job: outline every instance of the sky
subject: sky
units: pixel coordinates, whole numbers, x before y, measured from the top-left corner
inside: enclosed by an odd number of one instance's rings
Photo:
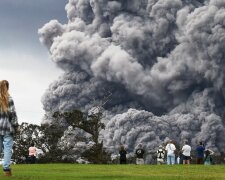
[[[50,59],[47,48],[40,43],[38,35],[38,29],[44,26],[44,24],[53,19],[57,19],[61,24],[66,23],[67,19],[66,15],[65,6],[68,1],[66,0],[1,0],[0,3],[0,78],[1,80],[5,79],[9,81],[10,85],[10,93],[13,98],[17,112],[19,123],[26,122],[34,124],[40,124],[44,114],[41,99],[45,91],[52,82],[62,73]]]

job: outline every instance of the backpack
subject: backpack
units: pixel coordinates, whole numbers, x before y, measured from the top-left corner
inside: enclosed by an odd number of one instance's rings
[[[157,157],[160,159],[162,159],[164,155],[164,153],[162,149],[159,149],[157,153],[158,153]]]

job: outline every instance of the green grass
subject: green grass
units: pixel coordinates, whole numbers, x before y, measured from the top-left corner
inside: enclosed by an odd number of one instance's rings
[[[27,164],[21,165],[17,164],[12,166],[12,171],[13,175],[11,178],[0,175],[1,180],[5,179],[28,180],[46,180],[50,179],[55,180],[61,179],[65,180],[70,179],[106,179],[114,180],[119,179],[137,179],[135,180],[146,179],[153,180],[155,179],[159,180],[163,179],[176,180],[184,179],[189,180],[207,180],[214,179],[216,180],[221,179],[225,179],[225,166],[223,165],[203,166],[205,165],[177,165],[171,166],[163,165],[159,166],[155,165],[100,165],[89,165],[67,164],[37,164],[31,165]]]

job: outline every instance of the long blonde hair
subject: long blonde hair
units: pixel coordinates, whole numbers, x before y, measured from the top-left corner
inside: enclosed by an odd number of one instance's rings
[[[9,103],[8,99],[9,97],[8,88],[9,90],[9,84],[7,80],[3,80],[1,81],[0,82],[0,111],[3,112],[7,112],[9,108]]]

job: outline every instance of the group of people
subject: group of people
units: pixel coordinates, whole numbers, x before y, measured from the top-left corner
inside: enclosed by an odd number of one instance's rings
[[[145,152],[142,146],[142,144],[139,144],[138,147],[135,152],[136,158],[136,164],[140,165],[143,164],[144,164],[144,156]],[[127,162],[127,156],[126,158],[127,152],[124,146],[125,145],[121,145],[119,152],[120,156],[120,164],[126,164]]]
[[[167,144],[165,148],[161,145],[160,147],[159,145],[159,149],[157,152],[157,164],[164,164],[165,162],[165,160],[168,165],[179,164],[190,164],[191,160],[192,160],[191,153],[192,149],[190,145],[189,146],[188,141],[185,141],[183,147],[179,150],[178,151],[174,143],[171,139]],[[212,156],[214,153],[213,151],[209,149],[205,149],[204,144],[201,142],[199,142],[199,143],[195,149],[196,159],[196,164],[200,164],[211,165],[212,163]],[[166,160],[165,158],[166,156]]]
[[[188,143],[188,141],[185,141],[183,146],[182,147],[178,152],[178,150],[175,144],[171,139],[166,145],[167,146],[160,145],[159,148],[156,152],[157,156],[157,163],[158,165],[165,164],[171,165],[176,164],[190,164],[191,160],[192,160],[191,155],[192,148],[191,147]],[[196,164],[203,164],[208,165],[212,164],[212,156],[214,153],[213,151],[209,149],[205,149],[205,148],[202,142],[199,142],[199,143],[195,149],[196,159]],[[136,160],[136,164],[144,164],[144,154],[145,152],[142,146],[142,144],[139,144],[137,149],[135,150]],[[126,159],[127,152],[124,146],[125,145],[121,145],[119,152],[120,156],[120,164],[126,164],[127,162],[127,157]]]

